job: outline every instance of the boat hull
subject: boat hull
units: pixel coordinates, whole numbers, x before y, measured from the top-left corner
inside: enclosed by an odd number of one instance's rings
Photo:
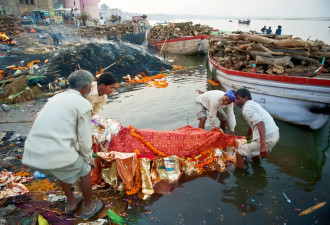
[[[189,37],[173,39],[168,40],[164,41],[153,42],[149,42],[149,45],[154,46],[160,51],[177,54],[186,55],[195,55],[199,53],[203,53],[204,54],[208,52],[208,40],[209,36],[203,35],[198,35],[200,36],[193,37]]]
[[[327,107],[330,103],[330,79],[323,79],[296,77],[291,77],[274,75],[258,74],[230,70],[222,67],[214,61],[209,54],[209,67],[223,87],[227,90],[245,88],[247,88],[251,93],[252,99],[261,105],[265,109],[275,118],[295,124],[300,125],[306,125],[315,130],[321,128],[329,119],[329,115],[325,114],[316,114],[311,112],[310,109],[315,107],[320,108]]]

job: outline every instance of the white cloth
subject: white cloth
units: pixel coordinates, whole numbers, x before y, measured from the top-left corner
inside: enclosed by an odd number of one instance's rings
[[[210,124],[214,127],[216,127],[215,122],[215,118],[217,117],[217,113],[220,109],[224,109],[224,110],[228,117],[228,123],[230,130],[230,131],[234,131],[236,124],[236,119],[234,113],[233,107],[233,103],[226,105],[222,105],[222,98],[224,97],[225,93],[225,92],[218,90],[211,90],[213,91],[208,91],[204,93],[199,95],[196,99],[196,101],[204,106],[210,113],[209,112]]]
[[[106,94],[100,96],[98,92],[97,86],[97,82],[93,82],[92,85],[90,93],[87,98],[90,102],[92,105],[94,115],[95,114],[97,114],[102,107],[106,104],[107,99],[107,95],[104,95]]]
[[[105,20],[104,19],[100,19],[99,21],[99,25],[105,25]]]
[[[247,121],[249,125],[253,132],[253,136],[252,140],[260,139],[260,137],[258,129],[256,125],[257,124],[262,121],[264,122],[266,134],[267,137],[267,135],[279,130],[274,120],[270,114],[257,103],[252,100],[247,100],[249,101],[246,101],[242,108],[242,113],[244,117]]]
[[[253,140],[251,143],[247,143],[243,145],[238,148],[238,152],[240,155],[249,157],[258,156],[260,155],[260,148],[261,144],[260,143],[260,139],[261,138]],[[279,139],[279,131],[276,131],[271,133],[266,136],[266,146],[267,152],[271,152],[274,146],[275,146]]]
[[[91,114],[92,106],[87,100],[81,96],[80,92],[73,90],[68,90],[68,91],[58,94],[50,99],[39,113],[27,138],[24,150],[22,163],[35,168],[44,169],[55,169],[64,167],[73,164],[78,159],[78,150],[85,161],[89,162],[92,155],[92,145]]]

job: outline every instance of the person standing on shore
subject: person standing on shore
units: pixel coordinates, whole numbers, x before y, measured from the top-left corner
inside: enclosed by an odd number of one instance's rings
[[[97,82],[93,82],[92,84],[91,91],[87,98],[90,102],[92,105],[92,113],[93,115],[98,114],[99,111],[106,103],[108,95],[112,94],[115,90],[116,82],[117,82],[113,74],[109,72],[104,72],[99,78],[98,76]]]
[[[259,161],[259,155],[263,158],[267,158],[268,154],[279,140],[279,129],[271,115],[257,103],[253,101],[250,92],[246,89],[240,89],[235,92],[235,102],[237,106],[242,108],[242,112],[243,116],[247,121],[249,125],[248,135],[247,133],[246,139],[250,139],[253,131],[253,135],[251,143],[243,144],[245,145],[240,146],[236,154],[236,168],[244,168],[244,157],[252,157],[253,161]]]
[[[71,74],[68,78],[70,89],[51,98],[39,113],[27,138],[25,143],[22,163],[28,166],[35,168],[41,172],[48,175],[52,175],[59,179],[63,190],[67,198],[68,203],[65,212],[68,214],[72,214],[83,199],[83,208],[81,218],[86,219],[90,218],[102,209],[103,205],[101,201],[92,202],[92,187],[90,171],[91,167],[95,165],[92,156],[92,140],[91,119],[92,107],[89,101],[86,99],[90,91],[93,79],[93,75],[89,72],[85,70],[77,70]],[[71,189],[76,180],[79,180],[82,193],[82,196],[74,196]]]
[[[265,33],[267,30],[266,26],[264,26],[261,30],[262,33]]]
[[[207,116],[206,111],[209,111],[210,124],[214,127],[216,127],[215,122],[215,118],[218,117],[220,121],[220,127],[224,132],[227,124],[228,123],[230,130],[231,134],[235,134],[236,119],[234,113],[233,106],[233,102],[235,102],[235,97],[233,91],[229,91],[225,92],[218,90],[211,90],[213,91],[208,91],[199,95],[196,99],[197,118],[199,119],[199,128],[204,129],[206,120],[207,120]],[[226,113],[223,111],[226,110]]]

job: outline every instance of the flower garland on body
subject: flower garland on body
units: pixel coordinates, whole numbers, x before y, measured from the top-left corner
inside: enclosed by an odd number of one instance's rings
[[[158,155],[164,157],[168,156],[167,155],[153,146],[151,143],[146,140],[145,139],[145,138],[135,132],[135,128],[131,125],[129,126],[130,130],[130,134],[134,137],[136,138],[144,144],[151,150],[157,154]]]
[[[126,193],[128,195],[133,195],[137,193],[141,188],[142,187],[142,183],[140,169],[140,159],[137,159],[137,165],[135,171],[135,181],[133,187],[129,187],[125,185]],[[141,153],[137,149],[133,151],[138,155]]]

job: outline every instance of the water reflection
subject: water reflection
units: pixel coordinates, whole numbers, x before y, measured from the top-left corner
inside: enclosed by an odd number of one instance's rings
[[[264,168],[258,163],[251,163],[251,169],[247,170],[235,170],[233,174],[236,179],[236,183],[235,181],[236,186],[228,187],[222,190],[222,202],[225,202],[234,204],[239,212],[256,212],[259,203],[255,199],[262,193],[262,189],[267,186],[266,172]]]
[[[286,174],[301,179],[294,184],[298,187],[302,187],[307,191],[313,191],[317,183],[317,182],[321,180],[322,170],[326,160],[325,152],[329,147],[328,139],[330,134],[326,132],[328,126],[326,126],[321,130],[317,131],[313,131],[304,127],[291,125],[291,124],[276,120],[276,122],[280,129],[280,140],[272,152],[269,161],[271,163],[278,166],[278,172]]]

